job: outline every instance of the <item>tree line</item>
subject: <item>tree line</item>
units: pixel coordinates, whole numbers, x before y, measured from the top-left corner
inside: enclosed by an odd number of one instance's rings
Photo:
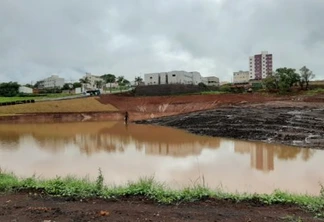
[[[5,83],[0,83],[0,96],[8,97],[12,97],[18,95],[19,93],[19,89],[20,85],[16,82],[9,82]]]
[[[104,84],[109,84],[109,89],[111,93],[112,89],[112,85],[113,83],[117,83],[120,90],[125,87],[125,86],[130,85],[130,81],[124,78],[124,76],[117,76],[117,77],[113,74],[105,74],[101,76],[100,77],[102,80],[100,80],[95,82],[95,87],[98,88],[102,88]],[[84,78],[82,78],[79,80],[81,84],[89,84],[90,82],[90,80],[86,77]],[[143,80],[142,78],[138,76],[139,77],[135,77],[135,83],[140,84]]]
[[[290,91],[293,86],[297,86],[301,88],[303,91],[303,89],[307,90],[309,87],[309,83],[315,76],[315,74],[309,69],[305,66],[299,69],[299,73],[296,72],[296,69],[284,67],[285,68],[278,68],[274,73],[263,80],[263,84],[265,88],[269,91],[278,91],[283,93],[286,92]]]
[[[45,89],[40,89],[43,81],[38,81],[34,84],[25,84],[26,87],[39,89],[41,90],[41,93],[61,93],[63,89],[64,90],[70,90],[81,87],[85,84],[89,84],[90,80],[86,77],[85,78],[81,78],[78,82],[64,84],[63,87],[57,87]],[[113,74],[104,74],[99,77],[103,80],[101,81],[96,81],[94,87],[98,88],[102,88],[105,84],[109,83],[110,85],[110,90],[111,92],[113,82],[114,83],[118,83],[120,90],[128,85],[130,85],[130,81],[124,78],[124,76],[117,76],[117,77]],[[19,88],[21,85],[16,82],[3,82],[5,83],[0,83],[0,96],[9,97],[15,96],[19,95]],[[139,84],[144,80],[140,77],[136,77],[135,79],[135,83]]]

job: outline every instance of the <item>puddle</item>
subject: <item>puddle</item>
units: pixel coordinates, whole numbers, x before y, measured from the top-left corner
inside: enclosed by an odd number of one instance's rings
[[[34,124],[0,124],[0,167],[5,170],[13,172],[19,176],[29,177],[34,174],[47,178],[58,176],[74,175],[82,177],[88,175],[91,179],[95,179],[100,167],[108,184],[123,184],[130,180],[136,180],[140,177],[153,176],[158,180],[176,189],[186,186],[204,182],[211,188],[222,188],[227,191],[270,193],[276,188],[296,193],[319,194],[319,182],[324,182],[324,172],[320,169],[324,168],[324,152],[320,150],[306,149],[278,145],[199,136],[190,134],[183,131],[170,128],[145,125],[125,125],[119,122],[86,122],[82,123]]]

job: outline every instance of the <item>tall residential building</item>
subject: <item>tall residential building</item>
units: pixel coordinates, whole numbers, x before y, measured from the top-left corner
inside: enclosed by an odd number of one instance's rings
[[[261,170],[265,172],[268,172],[274,170],[274,149],[273,151],[272,147],[267,147],[260,144],[251,147],[251,167],[257,169],[257,170]]]
[[[268,74],[272,73],[273,69],[273,59],[272,54],[268,54],[268,52],[266,51],[262,51],[261,54],[258,54],[250,57],[249,60],[249,76],[250,80],[260,80],[266,78]]]
[[[234,85],[236,83],[248,83],[250,78],[249,77],[249,71],[237,71],[239,72],[234,72],[233,77],[233,81]]]

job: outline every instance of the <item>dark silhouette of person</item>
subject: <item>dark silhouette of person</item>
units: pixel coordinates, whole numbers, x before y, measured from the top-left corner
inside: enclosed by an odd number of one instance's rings
[[[126,110],[124,118],[125,124],[128,124],[128,120],[129,116],[128,112]]]

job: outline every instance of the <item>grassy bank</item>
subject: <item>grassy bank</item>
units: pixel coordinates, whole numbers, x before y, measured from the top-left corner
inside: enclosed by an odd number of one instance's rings
[[[96,181],[91,181],[88,179],[78,179],[74,177],[68,177],[64,178],[58,177],[54,179],[44,180],[36,177],[24,178],[19,178],[12,174],[0,172],[0,193],[6,193],[27,191],[37,193],[41,193],[47,195],[63,197],[68,197],[73,199],[88,198],[92,197],[108,199],[117,199],[121,197],[140,196],[150,199],[163,204],[178,204],[184,202],[188,202],[197,201],[209,198],[233,201],[233,203],[242,201],[255,203],[257,202],[268,205],[279,204],[293,204],[301,207],[308,211],[312,212],[316,217],[324,217],[324,190],[322,186],[319,196],[298,195],[286,193],[287,192],[276,191],[271,194],[250,194],[226,193],[220,190],[212,190],[203,185],[196,185],[180,190],[171,190],[162,184],[155,181],[154,178],[147,178],[141,179],[136,182],[130,182],[124,186],[105,186],[103,177],[100,170]]]
[[[0,107],[0,115],[26,114],[27,113],[47,113],[70,112],[85,112],[108,111],[117,111],[118,109],[113,106],[108,104],[106,105],[101,103],[94,97],[86,97],[88,98],[83,98],[68,100],[52,101],[42,102],[38,102],[30,104],[25,104],[9,106],[4,106]]]
[[[33,99],[37,101],[38,100],[48,99],[55,98],[62,98],[70,96],[73,96],[73,94],[64,94],[61,93],[57,94],[49,94],[42,96],[37,96],[37,94],[34,96],[22,96],[8,97],[4,97],[0,96],[0,102],[8,102],[24,100],[31,100]]]
[[[315,88],[317,89],[314,89],[306,91],[306,93],[304,94],[311,96],[318,95],[319,94],[323,94],[324,93],[324,89],[320,88]]]

